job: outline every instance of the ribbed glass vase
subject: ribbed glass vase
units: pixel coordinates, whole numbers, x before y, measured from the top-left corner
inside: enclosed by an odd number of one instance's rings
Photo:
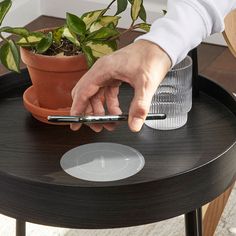
[[[180,128],[186,124],[188,116],[188,112],[191,110],[192,104],[192,59],[188,56],[182,61],[173,67],[168,73],[165,78],[160,85],[157,90],[153,97],[149,113],[165,113],[167,117],[165,120],[145,121],[146,125],[152,128],[162,130],[168,130]]]

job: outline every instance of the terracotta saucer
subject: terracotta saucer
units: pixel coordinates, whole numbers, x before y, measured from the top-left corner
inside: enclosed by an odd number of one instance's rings
[[[58,123],[54,123],[50,122],[47,121],[47,117],[50,115],[69,115],[70,111],[70,108],[62,108],[54,110],[45,108],[39,106],[38,102],[33,85],[24,92],[23,96],[23,100],[25,108],[31,113],[33,117],[42,122],[49,124],[59,125]],[[59,124],[62,125],[67,125],[69,124],[61,123]]]

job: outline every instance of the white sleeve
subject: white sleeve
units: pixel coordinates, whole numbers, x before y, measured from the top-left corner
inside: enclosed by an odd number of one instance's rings
[[[236,7],[236,0],[168,0],[167,9],[167,14],[163,17],[155,21],[152,25],[150,32],[137,38],[136,40],[143,39],[148,40],[160,46],[170,57],[172,61],[172,66],[181,61],[186,56],[189,51],[201,43],[203,39],[212,34],[218,32],[222,32],[224,28],[224,17],[232,10]]]

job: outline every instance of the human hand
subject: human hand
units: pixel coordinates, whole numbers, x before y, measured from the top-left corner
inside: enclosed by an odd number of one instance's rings
[[[131,131],[136,132],[140,131],[148,113],[152,98],[157,88],[167,73],[171,66],[171,61],[168,55],[157,45],[145,40],[139,40],[134,43],[98,60],[93,66],[78,82],[72,91],[72,95],[73,101],[71,109],[71,115],[75,116],[76,115],[86,114],[93,115],[105,115],[104,102],[104,98],[106,103],[109,114],[118,115],[122,113],[119,104],[118,96],[119,92],[119,87],[122,82],[128,82],[134,89],[134,96],[129,109],[129,118],[128,123]],[[111,131],[115,128],[115,124],[93,124],[89,126],[96,132],[100,132],[104,128]],[[71,130],[78,130],[81,126],[81,124],[71,124]]]

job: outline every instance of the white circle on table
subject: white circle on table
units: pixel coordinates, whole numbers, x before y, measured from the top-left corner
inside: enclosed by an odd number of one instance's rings
[[[145,160],[142,154],[135,149],[128,146],[115,143],[107,143],[94,143],[82,145],[70,150],[63,155],[60,162],[62,169],[67,173],[72,176],[83,180],[99,182],[115,181],[127,178],[132,176],[138,173],[144,166]]]

